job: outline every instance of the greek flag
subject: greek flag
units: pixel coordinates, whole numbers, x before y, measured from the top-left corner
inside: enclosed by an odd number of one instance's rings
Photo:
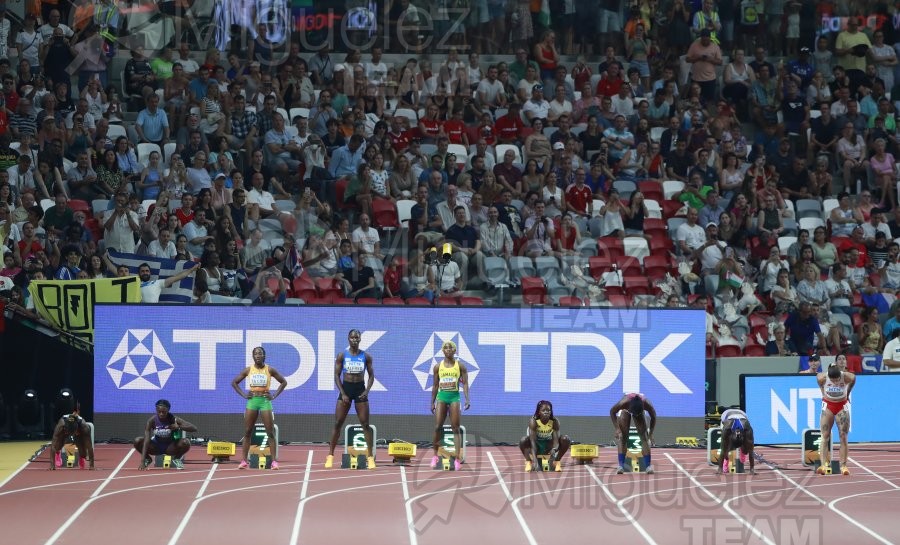
[[[110,261],[117,267],[121,265],[127,266],[132,273],[137,275],[139,266],[144,263],[148,264],[154,277],[165,279],[194,266],[193,261],[167,259],[120,252],[110,250],[109,255]],[[193,274],[170,287],[162,290],[159,303],[191,303],[193,299]]]

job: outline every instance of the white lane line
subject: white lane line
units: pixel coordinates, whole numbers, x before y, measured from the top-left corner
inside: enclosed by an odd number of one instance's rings
[[[100,485],[94,492],[87,501],[82,504],[57,530],[45,543],[45,545],[53,545],[90,505],[98,498],[100,494],[118,473],[129,459],[134,451],[134,449],[129,449],[122,460],[118,465],[104,481]]]
[[[669,454],[665,452],[665,456],[703,492],[709,497],[719,504],[730,514],[752,532],[756,536],[768,545],[777,545],[773,541],[766,536],[750,522],[742,517],[724,501],[710,491],[692,475],[686,470]]]
[[[488,450],[487,455],[494,472],[497,476],[499,484],[511,506],[514,513],[527,540],[530,545],[537,545],[537,542],[526,522],[524,517],[516,504],[512,495],[504,480],[500,471],[491,452]]]
[[[31,463],[30,460],[26,460],[23,464],[0,483],[0,490],[10,481],[22,471]]]
[[[307,494],[311,471],[312,469],[313,453],[312,449],[308,453],[306,468],[304,474],[303,484],[301,488],[301,499],[305,498]]]
[[[883,481],[893,488],[900,489],[900,486],[869,469],[869,468],[861,464],[851,457],[848,457],[848,460],[852,462],[859,467],[870,474]]]
[[[409,500],[410,499],[408,483],[405,467],[401,464],[400,469],[404,501],[410,545],[418,545],[412,510]]]
[[[168,545],[173,545],[177,543],[187,526],[189,521],[193,514],[212,478],[219,464],[213,464],[203,482],[194,499],[168,542]]]
[[[638,522],[624,506],[622,502],[617,500],[617,499],[608,488],[598,477],[592,467],[586,466],[587,470],[593,479],[600,487],[609,500],[615,503],[620,511],[625,517],[645,540],[649,545],[657,545],[655,541],[643,527]]]

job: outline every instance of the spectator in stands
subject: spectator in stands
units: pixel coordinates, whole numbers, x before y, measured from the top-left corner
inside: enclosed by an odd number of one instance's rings
[[[851,208],[849,192],[845,191],[838,194],[839,206],[832,210],[829,217],[832,225],[832,236],[849,236],[856,225],[863,223],[862,215],[857,211]]]
[[[723,199],[720,199],[718,192],[714,189],[712,189],[705,195],[705,205],[699,210],[698,223],[700,225],[706,225],[710,223],[717,223],[721,215],[727,211],[722,204]]]
[[[778,276],[782,270],[786,271],[789,266],[788,262],[781,258],[778,246],[774,244],[769,250],[768,258],[760,264],[760,275],[758,279],[758,292],[764,294],[768,294],[774,287],[777,284]]]
[[[801,303],[809,303],[813,305],[829,306],[829,297],[827,288],[821,279],[818,267],[811,265],[807,265],[805,269],[802,277],[798,282],[796,288]]]
[[[159,108],[159,96],[152,94],[152,96],[148,96],[146,100],[146,108],[140,111],[134,126],[139,142],[148,142],[157,144],[162,148],[169,140],[169,122],[168,117],[165,111]],[[72,120],[76,123],[80,121],[77,118]],[[85,122],[82,117],[81,122]]]
[[[680,225],[677,230],[675,239],[677,250],[679,255],[691,257],[695,255],[695,252],[703,247],[706,242],[706,232],[703,227],[697,224],[699,214],[696,209],[689,207],[686,216],[686,222]]]
[[[833,312],[840,312],[847,315],[851,315],[856,313],[857,309],[851,305],[855,286],[847,279],[847,267],[840,263],[835,263],[831,269],[831,276],[825,283],[830,301],[830,310]]]
[[[863,138],[858,134],[852,122],[848,121],[842,125],[842,135],[836,145],[837,159],[842,167],[844,188],[844,192],[849,192],[854,186],[858,176],[867,176],[870,162],[866,157],[866,147]]]
[[[862,320],[856,332],[859,343],[860,354],[877,354],[882,352],[885,347],[884,337],[878,320],[879,316],[877,308],[864,306],[858,311]]]
[[[797,353],[802,354],[808,354],[816,348],[820,351],[825,352],[825,338],[822,333],[819,322],[813,313],[810,303],[804,301],[799,304],[798,311],[790,314],[784,324]]]
[[[775,313],[779,315],[793,312],[798,309],[799,299],[795,289],[791,286],[788,271],[785,267],[778,271],[776,282],[772,287],[770,293],[775,305]]]
[[[779,323],[774,326],[773,331],[774,339],[768,341],[765,346],[765,350],[766,356],[778,356],[782,357],[789,356],[797,356],[797,351],[792,341],[785,338],[786,332],[785,325]],[[813,358],[817,356],[810,356],[810,365],[812,365]]]
[[[784,229],[784,225],[781,212],[776,207],[776,200],[774,196],[767,196],[763,204],[763,208],[759,211],[757,219],[757,228],[760,233],[764,233],[775,239],[783,233]],[[802,157],[797,159],[802,162]]]
[[[461,282],[462,290],[468,285],[468,277],[469,269],[473,267],[477,273],[483,275],[484,267],[484,255],[481,250],[482,246],[481,240],[477,229],[468,223],[468,211],[464,206],[458,205],[453,208],[454,223],[447,228],[445,234],[445,239],[453,244],[453,252],[451,258],[458,266],[462,277]]]
[[[809,195],[814,198],[826,198],[834,194],[832,181],[833,177],[831,172],[829,172],[829,156],[825,154],[821,154],[816,159],[814,170],[808,171],[808,182],[807,186]]]
[[[136,213],[128,209],[128,192],[124,187],[115,193],[115,207],[104,223],[104,242],[107,249],[112,248],[125,253],[135,253],[135,233],[140,233],[140,219]]]

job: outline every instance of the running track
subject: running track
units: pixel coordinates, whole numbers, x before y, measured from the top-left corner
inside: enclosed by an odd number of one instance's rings
[[[816,544],[840,541],[856,543],[900,543],[900,451],[851,450],[851,476],[816,477],[812,472],[799,470],[799,450],[759,449],[763,456],[787,470],[758,465],[758,474],[716,476],[703,450],[655,449],[652,454],[656,475],[614,475],[614,451],[605,448],[592,466],[573,465],[567,457],[563,473],[524,473],[522,456],[510,447],[471,448],[462,472],[431,471],[429,451],[405,468],[391,465],[385,452],[379,451],[379,467],[374,471],[324,470],[325,449],[319,446],[289,446],[280,448],[281,471],[237,470],[236,464],[212,465],[197,448],[188,454],[187,470],[137,470],[139,456],[125,446],[97,445],[97,472],[68,469],[49,471],[46,451],[38,462],[24,464],[10,479],[0,484],[0,511],[3,515],[3,542],[21,545],[89,543],[103,537],[131,545],[238,544],[247,540],[276,545],[314,544],[351,539],[373,545],[488,544],[539,544],[585,540],[637,544]]]

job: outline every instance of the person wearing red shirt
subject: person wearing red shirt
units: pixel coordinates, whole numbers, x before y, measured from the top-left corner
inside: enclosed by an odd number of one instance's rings
[[[517,103],[512,103],[509,107],[508,113],[500,117],[496,122],[494,126],[494,130],[500,143],[507,144],[515,144],[519,143],[521,134],[525,127],[520,115],[521,109],[521,105]]]
[[[484,113],[481,117],[481,121],[476,130],[479,139],[483,139],[489,146],[494,146],[496,143],[496,131],[494,127],[493,119],[490,113]]]
[[[452,118],[443,124],[443,128],[444,132],[448,138],[450,143],[455,144],[460,144],[464,146],[468,149],[469,143],[466,127],[463,117],[464,110],[460,108],[453,111]]]
[[[590,219],[593,211],[593,193],[590,187],[585,184],[586,174],[584,168],[578,168],[575,172],[575,182],[566,188],[565,193],[566,208],[569,213],[576,214],[584,217]]]
[[[836,245],[838,250],[841,255],[853,249],[857,249],[859,253],[856,263],[848,263],[848,266],[862,267],[866,267],[868,259],[868,255],[867,248],[864,242],[864,231],[862,227],[858,225],[853,230],[850,238],[841,238]]]
[[[403,123],[404,118],[401,116],[395,116],[391,118],[391,127],[388,135],[395,153],[399,154],[404,152],[409,147],[411,139],[408,131],[404,130]]]
[[[598,82],[596,92],[595,94],[599,96],[610,97],[617,95],[624,81],[621,74],[621,66],[617,63],[612,63],[608,66],[606,75]]]
[[[522,179],[522,172],[519,167],[514,164],[516,157],[516,152],[511,149],[507,149],[504,153],[501,163],[496,164],[492,170],[497,180],[505,189],[509,189],[513,194],[517,194],[517,188]]]
[[[430,104],[426,109],[426,115],[418,121],[418,129],[420,137],[427,143],[435,142],[440,134],[443,130],[443,122],[438,118],[439,108],[434,104]]]
[[[392,259],[391,263],[384,271],[383,277],[384,283],[384,297],[390,298],[395,297],[399,297],[401,294],[401,280],[403,276],[400,257],[396,255]]]
[[[181,207],[175,210],[175,214],[181,225],[182,228],[192,221],[194,217],[193,202],[193,196],[190,194],[184,194],[181,199],[182,203]]]

